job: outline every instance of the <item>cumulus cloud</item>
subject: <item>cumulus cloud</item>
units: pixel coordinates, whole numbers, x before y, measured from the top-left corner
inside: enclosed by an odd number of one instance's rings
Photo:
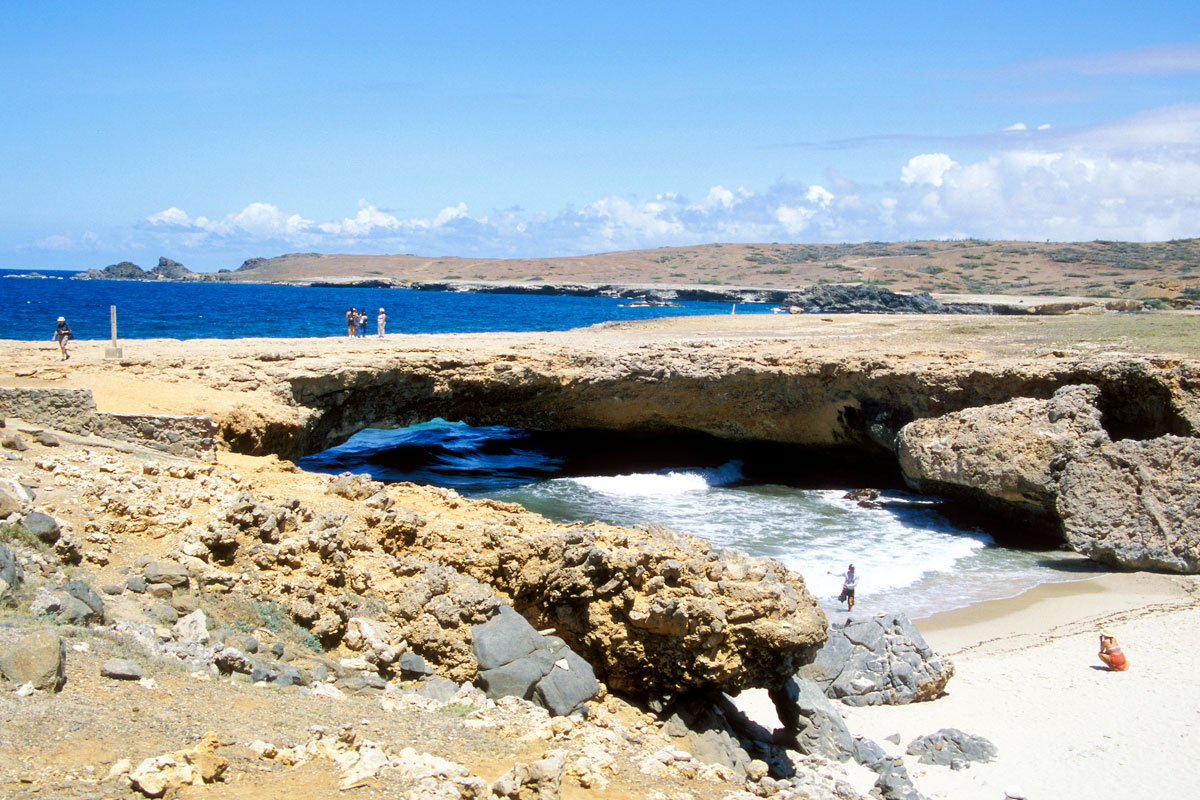
[[[143,247],[223,247],[225,251],[259,252],[268,247],[286,251],[450,253],[474,257],[562,255],[719,241],[852,241],[894,239],[976,237],[998,239],[1159,239],[1200,235],[1200,106],[1180,106],[1152,111],[1088,127],[1019,129],[961,145],[964,156],[950,139],[933,152],[914,151],[894,165],[891,175],[866,185],[829,172],[821,183],[784,181],[754,190],[713,185],[693,199],[670,189],[645,199],[612,194],[560,211],[528,212],[518,207],[473,214],[465,202],[454,201],[425,215],[401,216],[363,200],[353,212],[323,222],[261,200],[226,215],[194,216],[176,205],[150,215],[135,230]],[[79,237],[48,237],[36,245],[46,249],[79,246]]]
[[[942,153],[930,153],[913,156],[901,170],[901,181],[906,184],[927,184],[935,186],[941,186],[944,174],[956,164],[949,155]]]

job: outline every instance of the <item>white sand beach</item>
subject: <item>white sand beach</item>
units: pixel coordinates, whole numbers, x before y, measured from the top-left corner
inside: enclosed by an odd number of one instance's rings
[[[1200,684],[1194,678],[1193,654],[1200,650],[1200,609],[1195,578],[1143,573],[1110,574],[1085,581],[1041,586],[1012,599],[984,603],[916,621],[932,649],[953,659],[957,670],[943,697],[932,702],[900,706],[841,708],[852,731],[875,740],[897,755],[916,737],[949,727],[987,738],[999,749],[997,760],[958,771],[903,759],[917,788],[926,797],[953,800],[1018,796],[1036,800],[1063,800],[1119,794],[1136,797],[1192,797],[1197,795],[1190,767],[1200,732]],[[1106,672],[1097,658],[1099,630],[1107,628],[1116,635],[1130,661],[1128,672]],[[885,741],[898,733],[900,745]]]

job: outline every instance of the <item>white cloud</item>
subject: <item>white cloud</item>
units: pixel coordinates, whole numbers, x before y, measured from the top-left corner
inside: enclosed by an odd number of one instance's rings
[[[954,166],[955,162],[947,155],[943,153],[933,153],[914,156],[901,171],[901,180],[907,184],[928,184],[939,187],[942,183],[944,173]]]
[[[993,135],[971,143],[978,156],[956,160],[947,152],[919,152],[895,164],[892,179],[869,185],[830,175],[821,183],[782,182],[757,190],[712,185],[694,201],[670,189],[643,200],[613,194],[561,211],[524,212],[516,207],[473,216],[465,202],[455,202],[427,215],[402,217],[363,200],[353,212],[320,222],[261,200],[232,213],[194,216],[174,205],[149,216],[133,231],[107,238],[130,248],[160,247],[166,253],[181,252],[175,248],[216,249],[256,254],[267,248],[287,251],[449,253],[480,257],[561,255],[718,241],[850,241],[974,236],[995,239],[1157,239],[1200,235],[1200,109],[1200,105],[1160,109],[1084,128],[1040,129],[1016,135]],[[58,235],[27,245],[47,250],[85,247],[82,235]]]
[[[1017,122],[1009,126],[1004,129],[1006,131],[1024,131],[1028,129],[1024,122]]]

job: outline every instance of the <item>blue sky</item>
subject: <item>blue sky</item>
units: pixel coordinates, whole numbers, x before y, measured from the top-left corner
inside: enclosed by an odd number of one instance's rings
[[[742,3],[188,3],[158,2],[6,3],[0,37],[0,268],[90,268],[128,259],[149,268],[164,254],[200,271],[236,267],[246,258],[299,251],[480,256],[549,256],[718,241],[821,242],[934,238],[1151,240],[1200,236],[1200,2],[963,4],[746,2]]]

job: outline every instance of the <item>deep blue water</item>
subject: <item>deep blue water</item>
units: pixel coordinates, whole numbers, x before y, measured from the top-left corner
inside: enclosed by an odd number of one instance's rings
[[[387,310],[389,333],[419,333],[562,330],[618,320],[636,320],[670,316],[730,313],[730,303],[687,302],[678,307],[625,308],[619,299],[530,295],[502,295],[416,291],[405,289],[346,289],[263,285],[69,280],[70,272],[44,273],[63,278],[35,279],[3,277],[28,271],[0,270],[0,339],[50,340],[58,315],[66,317],[77,339],[109,339],[110,306],[117,306],[118,334],[121,339],[156,338],[208,338],[345,336],[345,312],[351,307],[369,309],[368,333],[375,331],[375,315],[381,306]],[[737,313],[762,313],[770,310],[766,305],[738,304]]]

